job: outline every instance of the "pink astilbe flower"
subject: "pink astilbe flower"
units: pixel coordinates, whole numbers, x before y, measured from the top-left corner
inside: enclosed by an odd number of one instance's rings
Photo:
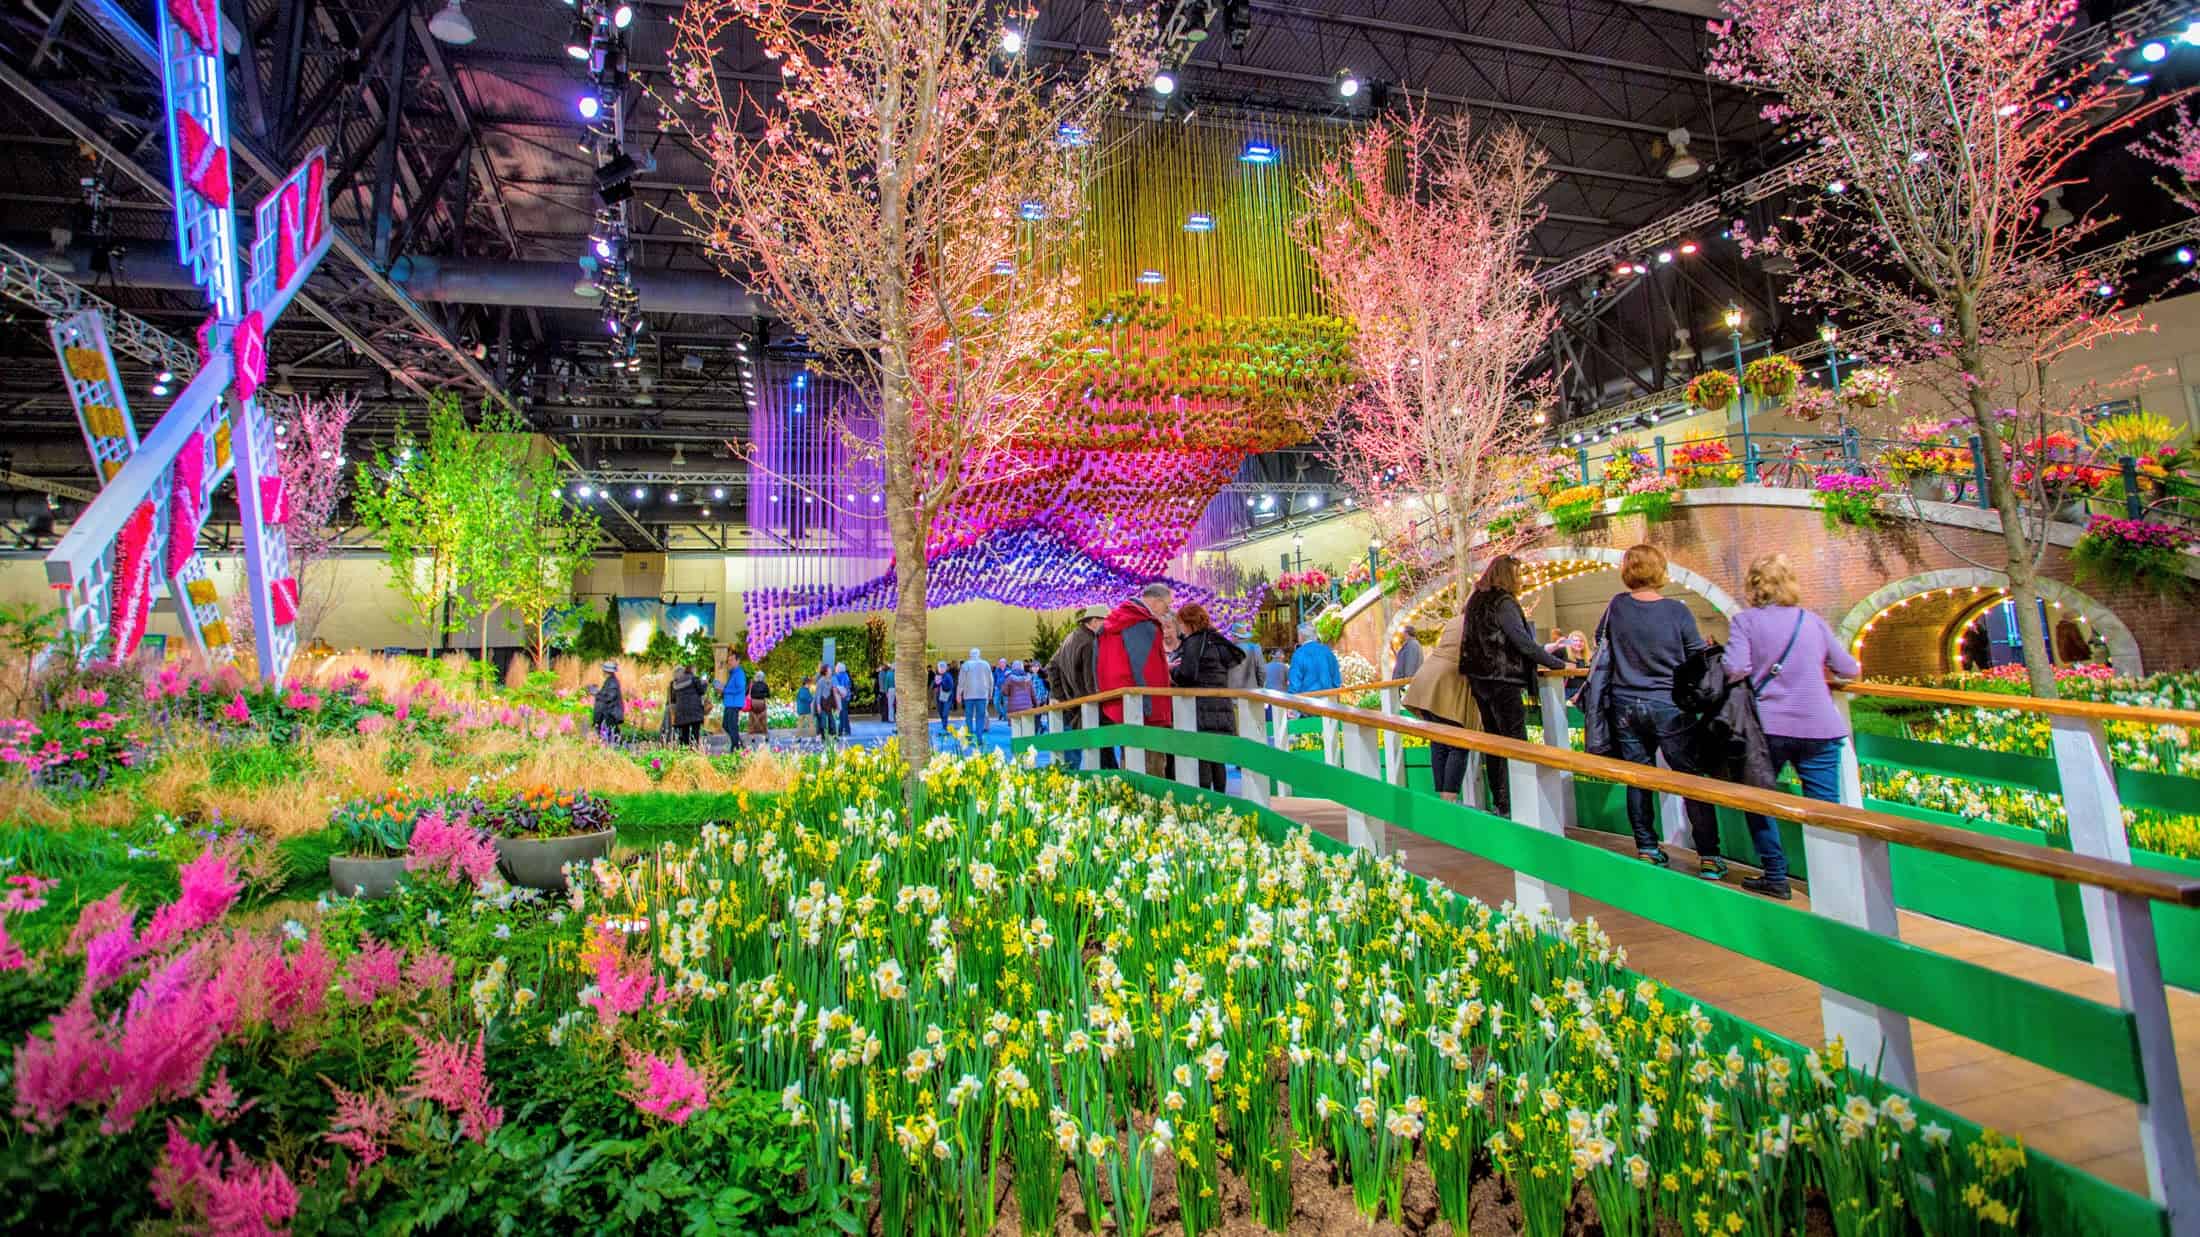
[[[662,1001],[663,993],[648,956],[629,957],[620,935],[599,928],[590,953],[595,975],[594,992],[583,992],[581,1001],[596,1010],[601,1026],[607,1033],[614,1030],[620,1017],[641,1010],[654,999]]]
[[[480,1031],[470,1048],[462,1041],[431,1038],[408,1026],[407,1031],[419,1048],[413,1075],[404,1095],[409,1100],[428,1100],[438,1104],[459,1117],[462,1134],[479,1143],[502,1124],[504,1110],[489,1103],[489,1084],[486,1076],[484,1039]]]
[[[670,1062],[655,1054],[630,1053],[628,1059],[628,1096],[638,1109],[676,1125],[684,1125],[686,1119],[709,1106],[709,1079],[684,1061],[684,1052],[677,1052]]]
[[[389,717],[376,713],[364,713],[357,719],[355,726],[358,733],[363,736],[369,736],[381,733],[389,729],[392,723]]]
[[[447,991],[455,974],[455,965],[452,958],[431,948],[422,947],[413,951],[405,969],[405,983],[417,994],[426,995]]]
[[[252,719],[250,707],[243,694],[239,691],[221,711],[224,718],[236,725],[249,725]]]
[[[400,988],[403,984],[400,972],[402,956],[399,950],[377,939],[371,939],[349,960],[340,988],[346,999],[357,1005],[370,1005],[384,992]]]
[[[278,954],[265,973],[265,980],[270,993],[271,1016],[276,1028],[287,1030],[317,1015],[323,1007],[336,966],[317,931],[293,952]]]
[[[4,916],[0,916],[0,971],[11,971],[27,969],[29,964],[28,957],[20,946],[7,931]]]
[[[226,914],[245,885],[237,876],[231,854],[225,849],[210,849],[177,870],[180,888],[178,899],[155,912],[139,945],[141,953],[161,949],[183,936],[213,924]]]
[[[357,1172],[383,1159],[399,1114],[395,1099],[379,1088],[353,1093],[324,1077],[335,1099],[336,1111],[329,1132],[323,1135],[324,1140],[352,1151],[357,1162],[352,1168],[351,1183],[356,1183]]]
[[[132,913],[122,902],[124,890],[118,887],[105,897],[81,908],[77,922],[66,941],[67,948],[72,951],[85,949],[96,939],[110,934],[116,927],[129,925]]]
[[[227,1124],[258,1104],[257,1099],[240,1102],[240,1097],[235,1087],[227,1077],[226,1066],[218,1068],[215,1078],[198,1101],[202,1110],[218,1124]]]
[[[495,875],[498,858],[493,843],[469,825],[463,816],[455,823],[449,820],[444,810],[439,807],[422,816],[414,828],[405,865],[407,871],[439,871],[455,882],[478,883]]]
[[[193,1143],[172,1119],[162,1161],[155,1167],[151,1184],[156,1201],[179,1216],[204,1220],[203,1231],[219,1237],[275,1237],[287,1233],[298,1202],[297,1192],[279,1165],[260,1165],[242,1154],[233,1142],[228,1149],[228,1172],[223,1173],[219,1152]]]
[[[12,1115],[35,1129],[53,1128],[68,1110],[110,1092],[116,1055],[92,1009],[88,990],[82,992],[51,1020],[50,1033],[45,1039],[34,1035],[14,1051],[13,1066],[16,1087]]]

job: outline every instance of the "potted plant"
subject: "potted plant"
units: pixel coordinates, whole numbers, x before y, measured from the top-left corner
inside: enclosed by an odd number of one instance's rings
[[[1946,461],[1944,449],[1926,445],[1902,444],[1888,447],[1879,454],[1878,465],[1895,484],[1906,486],[1916,501],[1946,501],[1948,497],[1948,484],[1943,474]]]
[[[1652,472],[1637,477],[1628,484],[1619,506],[1619,514],[1639,514],[1648,522],[1661,521],[1670,515],[1678,488],[1677,482],[1669,475]]]
[[[1688,402],[1693,406],[1706,411],[1720,411],[1732,402],[1737,391],[1736,381],[1732,375],[1722,370],[1708,370],[1690,381],[1685,391]]]
[[[494,837],[500,868],[511,884],[553,892],[566,890],[565,864],[608,857],[615,835],[608,804],[584,791],[568,791],[538,786],[486,801],[476,814],[475,823],[488,829]]]
[[[1783,355],[1770,355],[1750,362],[1744,369],[1743,383],[1751,393],[1765,400],[1776,401],[1784,398],[1797,387],[1802,377],[1802,370],[1797,362]]]
[[[332,889],[339,895],[372,900],[388,896],[404,875],[414,824],[425,802],[392,790],[378,797],[348,801],[332,812],[330,822],[343,838],[343,852],[329,856],[328,868]]]
[[[1571,535],[1585,530],[1593,521],[1601,505],[1603,494],[1600,486],[1593,483],[1571,487],[1553,493],[1547,500],[1547,509],[1552,517],[1554,525],[1562,534]]]
[[[1736,485],[1742,480],[1742,469],[1731,448],[1724,440],[1714,438],[1685,442],[1671,452],[1673,471],[1683,486],[1690,488],[1718,487]]]
[[[1786,411],[1789,416],[1805,423],[1816,423],[1834,411],[1838,400],[1834,393],[1823,387],[1813,385],[1800,387],[1793,392],[1786,405]]]

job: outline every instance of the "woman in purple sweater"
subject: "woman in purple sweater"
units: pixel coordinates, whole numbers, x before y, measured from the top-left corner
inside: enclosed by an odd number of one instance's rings
[[[1724,661],[1730,677],[1753,685],[1774,773],[1792,763],[1805,797],[1838,803],[1842,745],[1850,731],[1832,698],[1827,676],[1852,679],[1860,675],[1859,663],[1842,647],[1823,617],[1799,607],[1800,589],[1792,565],[1784,554],[1775,553],[1756,558],[1747,571],[1744,588],[1749,608],[1732,618]],[[1786,860],[1776,824],[1760,814],[1748,814],[1747,821],[1764,869],[1764,877],[1743,882],[1745,887],[1781,899],[1790,898]]]

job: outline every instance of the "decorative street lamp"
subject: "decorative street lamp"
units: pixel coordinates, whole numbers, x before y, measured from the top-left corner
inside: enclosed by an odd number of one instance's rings
[[[1737,386],[1741,420],[1740,428],[1744,459],[1745,481],[1752,483],[1758,481],[1758,462],[1752,439],[1749,416],[1749,395],[1743,383],[1742,336],[1743,313],[1738,304],[1730,303],[1723,316],[1723,320],[1730,333],[1734,351],[1733,365]]]

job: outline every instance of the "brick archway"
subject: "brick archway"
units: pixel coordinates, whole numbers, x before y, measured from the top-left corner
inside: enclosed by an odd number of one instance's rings
[[[1889,583],[1856,602],[1836,625],[1836,633],[1845,644],[1852,644],[1873,620],[1900,604],[1914,598],[1958,589],[2005,590],[2009,581],[2004,573],[1973,567],[1955,567],[1927,572]],[[2137,637],[2115,612],[2092,597],[2061,581],[2043,577],[2037,584],[2043,601],[2083,614],[2094,631],[2108,643],[2111,664],[2119,674],[2137,676],[2144,673],[2144,654]]]
[[[1701,597],[1718,612],[1730,619],[1744,607],[1726,589],[1694,569],[1668,557],[1668,577],[1671,584]],[[1617,572],[1625,551],[1608,546],[1556,545],[1523,552],[1523,558],[1546,562],[1598,562]]]

